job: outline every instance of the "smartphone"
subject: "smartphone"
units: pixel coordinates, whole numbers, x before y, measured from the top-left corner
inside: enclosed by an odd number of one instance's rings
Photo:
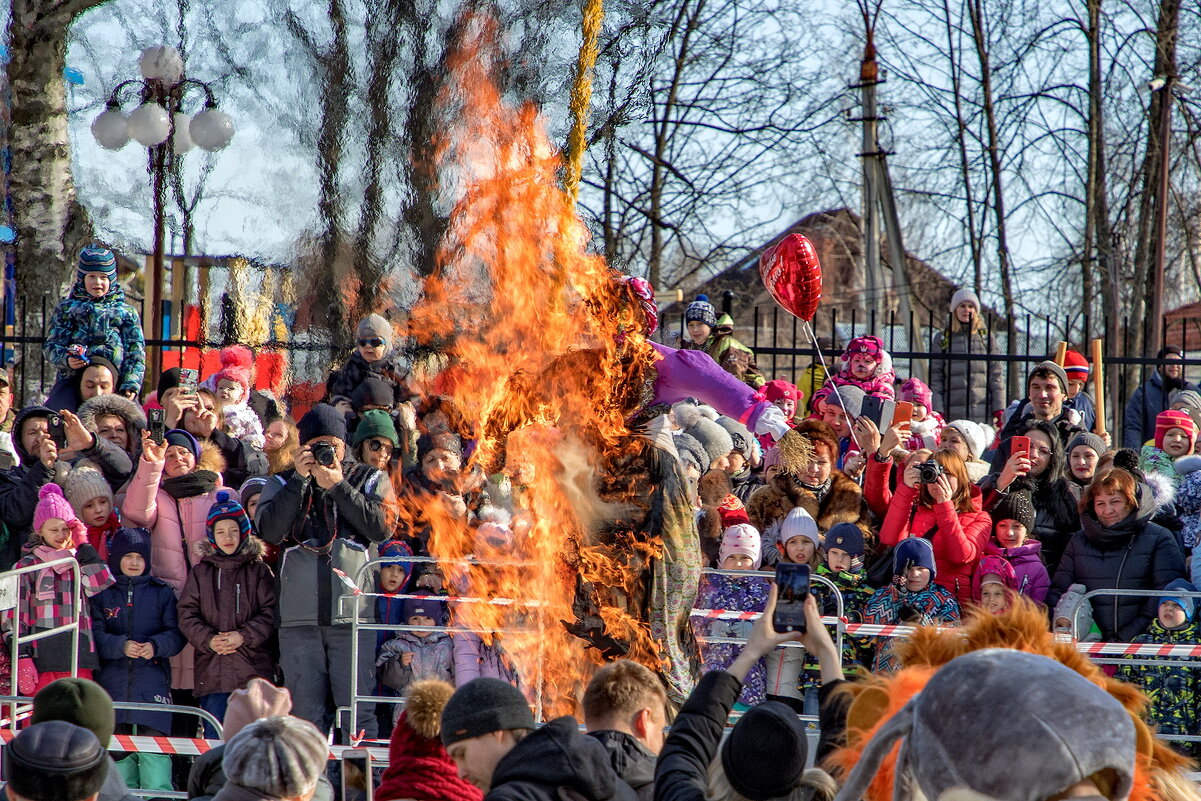
[[[51,414],[48,419],[48,435],[59,450],[63,449],[66,445],[66,438],[64,422],[60,414]]]
[[[157,444],[163,444],[165,437],[165,410],[161,408],[155,408],[147,411],[148,426],[151,439]]]
[[[895,407],[892,419],[891,425],[894,426],[900,425],[907,426],[912,422],[913,408],[913,403],[906,401],[900,401],[895,403]]]
[[[198,370],[187,368],[180,369],[180,376],[179,389],[185,394],[195,394],[198,384]]]
[[[777,602],[772,622],[774,630],[778,632],[806,632],[806,622],[804,612],[804,603],[810,588],[810,567],[804,564],[778,563],[776,567]]]
[[[341,766],[342,797],[343,801],[373,801],[372,765],[370,752],[365,749],[348,749],[343,752]]]
[[[1024,456],[1028,459],[1030,458],[1031,446],[1029,437],[1020,435],[1012,436],[1010,441],[1011,445],[1010,452],[1011,456],[1019,454]]]

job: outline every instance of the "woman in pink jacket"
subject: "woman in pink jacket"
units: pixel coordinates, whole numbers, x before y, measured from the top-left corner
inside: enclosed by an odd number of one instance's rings
[[[894,546],[906,537],[915,536],[931,539],[933,547],[939,583],[951,591],[961,605],[972,602],[972,575],[991,533],[991,518],[981,507],[980,490],[969,481],[964,463],[957,454],[947,451],[918,451],[908,464],[897,487],[880,532],[881,544]],[[939,464],[941,473],[934,482],[921,483],[920,466],[931,458]]]
[[[144,433],[142,454],[122,505],[123,522],[127,525],[143,527],[151,531],[152,550],[150,574],[170,584],[179,597],[191,568],[203,558],[196,550],[198,543],[207,542],[207,514],[222,486],[220,453],[212,446],[203,448],[191,434],[181,429],[173,429],[167,432],[161,445],[154,442],[148,432]],[[192,648],[188,646],[179,656],[172,658],[172,682],[175,689],[191,690],[194,685]]]

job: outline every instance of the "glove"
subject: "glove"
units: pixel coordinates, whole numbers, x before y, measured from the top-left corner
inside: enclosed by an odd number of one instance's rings
[[[32,658],[26,657],[18,658],[17,675],[18,692],[23,696],[32,696],[37,687],[39,675],[34,662]]]
[[[86,526],[77,519],[71,521],[67,524],[72,536],[72,544],[77,548],[84,544],[88,544],[88,540]]]
[[[760,414],[756,422],[754,431],[758,435],[768,435],[778,442],[789,430],[783,411],[773,404],[768,404]]]
[[[85,541],[77,547],[75,556],[80,565],[97,564],[103,564],[103,561],[94,547],[87,542],[85,537]]]

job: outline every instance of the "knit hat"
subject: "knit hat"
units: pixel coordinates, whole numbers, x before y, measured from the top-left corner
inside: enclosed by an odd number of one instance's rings
[[[107,368],[113,381],[116,382],[120,379],[120,372],[110,355],[107,355],[107,350],[98,350],[100,351],[89,350],[88,354],[83,358],[87,363],[84,369],[88,367],[99,366]],[[82,369],[77,375],[82,379]]]
[[[696,438],[682,431],[675,431],[672,437],[678,454],[685,464],[692,463],[702,475],[709,471],[710,461],[708,453]]]
[[[1163,441],[1168,431],[1174,428],[1178,428],[1184,430],[1188,436],[1190,445],[1195,445],[1197,438],[1197,428],[1190,415],[1186,411],[1169,409],[1159,413],[1156,417],[1155,435],[1154,440],[1156,448],[1163,450]]]
[[[1133,786],[1138,739],[1134,718],[1112,694],[1078,672],[1045,655],[995,648],[968,652],[943,665],[909,701],[878,728],[838,794],[835,801],[862,799],[890,753],[895,753],[893,797],[1005,799],[1009,801],[1043,801],[1101,772],[1114,780],[1108,797],[1113,801],[1127,801]],[[1038,767],[1017,771],[1019,765]]]
[[[685,322],[699,321],[712,328],[716,326],[717,318],[715,307],[709,301],[708,297],[703,294],[699,294],[696,299],[687,306],[685,313]]]
[[[778,540],[781,545],[786,545],[788,541],[798,536],[810,539],[816,547],[820,547],[820,534],[815,520],[803,507],[793,507],[782,520],[779,530]]]
[[[1083,355],[1076,351],[1068,349],[1065,354],[1063,368],[1068,378],[1075,379],[1087,379],[1090,372],[1090,366],[1088,361]]]
[[[201,451],[200,444],[196,438],[189,432],[183,429],[172,429],[165,432],[164,438],[165,446],[180,446],[190,451],[195,459],[199,462]]]
[[[982,588],[989,583],[999,583],[1008,589],[1017,591],[1019,585],[1015,570],[1009,561],[998,555],[986,555],[979,560],[973,572],[971,587],[973,600],[980,602],[982,595]]]
[[[528,702],[521,692],[508,683],[494,678],[483,677],[474,679],[459,687],[446,704],[441,717],[441,737],[444,746],[449,747],[453,743],[498,731],[522,729],[534,730],[536,726]]]
[[[113,575],[118,577],[123,574],[120,565],[123,558],[130,553],[138,553],[144,560],[147,566],[142,575],[147,574],[151,558],[152,544],[150,534],[145,529],[137,528],[120,527],[114,533],[108,547],[108,566]]]
[[[366,407],[380,407],[386,409],[391,409],[395,401],[393,386],[387,381],[374,375],[369,375],[351,392],[350,399],[352,408],[357,412],[361,412]]]
[[[1029,492],[1016,489],[1012,489],[1007,495],[1003,496],[990,512],[991,517],[995,524],[1005,520],[1011,520],[1023,525],[1028,535],[1033,533],[1036,516],[1036,512]]]
[[[356,329],[356,338],[361,339],[378,338],[384,340],[386,346],[390,349],[395,333],[394,329],[390,322],[379,314],[373,313],[362,319]]]
[[[216,523],[222,520],[232,520],[237,523],[239,531],[239,551],[251,532],[251,523],[242,505],[227,490],[221,490],[216,493],[216,501],[209,509],[206,521],[206,531],[209,542],[215,544],[214,530]]]
[[[238,491],[238,496],[244,509],[248,507],[251,499],[261,494],[265,488],[267,479],[261,476],[254,476],[247,479],[241,486]]]
[[[945,428],[953,428],[963,436],[974,459],[980,459],[988,443],[988,438],[983,426],[971,420],[962,419],[951,421]]]
[[[1052,618],[1053,627],[1057,619],[1064,618],[1071,622],[1073,628],[1072,633],[1074,638],[1081,641],[1088,637],[1093,625],[1093,611],[1091,603],[1085,596],[1087,589],[1084,584],[1072,584],[1060,598],[1056,605]]]
[[[332,406],[325,403],[318,403],[313,406],[301,419],[297,424],[299,440],[301,446],[318,437],[330,437],[339,439],[343,442],[348,441],[345,417]]]
[[[40,488],[38,495],[39,500],[35,509],[33,519],[33,531],[37,533],[48,519],[60,519],[65,522],[70,523],[77,520],[75,512],[64,496],[62,490],[57,484],[49,483]]]
[[[835,548],[845,551],[852,557],[865,556],[865,544],[862,530],[856,524],[844,522],[831,527],[826,533],[824,543],[827,550]]]
[[[1105,453],[1109,450],[1104,441],[1099,435],[1089,432],[1079,432],[1070,439],[1065,450],[1065,455],[1070,457],[1072,451],[1079,446],[1086,446],[1094,450],[1099,456]]]
[[[94,244],[82,249],[79,258],[77,272],[80,279],[89,273],[102,273],[112,281],[116,281],[117,273],[117,267],[114,253],[110,249]]]
[[[156,395],[160,403],[167,392],[178,387],[181,381],[181,368],[177,367],[173,367],[163,371],[160,375],[156,390]]]
[[[793,384],[781,379],[776,379],[765,383],[762,388],[765,400],[773,403],[778,400],[789,399],[799,402],[803,393]]]
[[[728,455],[735,450],[733,439],[727,430],[715,422],[701,416],[690,426],[686,428],[685,432],[693,437],[701,444],[709,458],[710,466],[715,462]]]
[[[1197,425],[1201,428],[1201,394],[1196,391],[1183,389],[1173,392],[1170,396],[1170,406],[1174,407],[1178,405],[1184,406],[1183,410],[1189,413]]]
[[[909,567],[923,567],[929,569],[931,574],[931,582],[937,575],[937,571],[932,544],[928,539],[912,536],[902,540],[894,549],[893,576],[902,576]]]
[[[861,416],[863,403],[866,393],[860,387],[852,385],[838,386],[826,396],[825,403],[839,405],[852,420]]]
[[[750,431],[742,424],[732,418],[721,414],[715,422],[729,434],[733,443],[732,452],[740,453],[747,461],[751,460],[753,445],[753,437]]]
[[[399,438],[392,417],[386,411],[375,409],[362,412],[353,435],[352,446],[357,447],[368,439],[374,437],[381,437],[387,439],[395,447],[399,447]]]
[[[855,355],[865,354],[874,357],[877,362],[883,361],[884,348],[882,339],[875,336],[859,336],[851,340],[841,357],[842,361],[847,362]]]
[[[923,406],[928,410],[932,409],[932,392],[928,385],[918,378],[910,378],[903,383],[901,389],[899,398],[900,400]]]
[[[399,587],[404,588],[412,574],[414,564],[412,559],[413,555],[411,547],[402,540],[391,539],[379,546],[379,566],[396,565],[403,568],[404,575]],[[407,621],[407,617],[402,619]]]
[[[273,716],[260,719],[247,726],[226,742],[222,766],[229,782],[273,797],[288,798],[305,795],[314,787],[320,775],[325,772],[329,756],[329,749],[324,736],[309,722],[290,716]]]
[[[1171,595],[1172,591],[1183,592],[1197,592],[1196,586],[1184,579],[1178,578],[1167,584],[1163,589],[1164,595],[1158,598],[1157,605],[1169,602],[1176,604],[1184,611],[1187,621],[1192,622],[1196,609],[1196,598],[1187,596]]]
[[[978,312],[982,309],[981,303],[977,294],[974,290],[968,287],[961,287],[953,293],[950,303],[950,310],[953,314],[958,306],[964,302],[969,302],[973,304]]]
[[[445,625],[446,615],[446,603],[433,595],[405,599],[402,604],[401,619],[406,622],[416,615],[431,618],[436,626]]]
[[[787,797],[801,782],[806,765],[808,744],[805,728],[791,708],[778,701],[767,701],[751,708],[736,722],[720,751],[721,765],[733,790],[752,801],[764,801]]]
[[[461,458],[463,451],[461,440],[457,435],[451,432],[439,432],[435,434],[422,434],[417,440],[417,463],[421,464],[429,453],[434,450],[444,450],[454,454]]]
[[[54,681],[39,690],[34,697],[30,722],[35,724],[50,721],[65,721],[92,731],[102,745],[108,745],[115,728],[115,715],[111,697],[98,683],[87,679],[66,677]]]
[[[4,771],[12,793],[29,801],[81,801],[96,795],[105,782],[109,766],[109,757],[93,733],[83,728],[61,721],[52,721],[31,726],[20,732],[4,750]]]
[[[761,564],[761,537],[759,531],[749,524],[738,524],[727,527],[723,533],[718,558],[718,566],[722,565],[727,557],[734,555],[748,556],[752,561],[752,570],[757,570]]]
[[[455,690],[449,683],[435,679],[415,681],[407,687],[404,707],[393,729],[389,747],[389,762],[375,795],[382,799],[438,799],[442,801],[482,801],[483,794],[479,789],[459,777],[454,762],[450,759],[440,738],[442,713]]]
[[[63,494],[77,514],[82,514],[83,507],[92,500],[99,497],[104,497],[113,503],[114,497],[111,487],[100,471],[87,465],[81,465],[73,468],[67,476],[64,483]]]
[[[1049,371],[1057,378],[1061,386],[1062,391],[1066,394],[1068,390],[1067,379],[1067,375],[1063,368],[1053,361],[1047,360],[1039,363],[1031,370],[1031,377],[1035,372],[1042,371]],[[1026,384],[1029,385],[1029,376]]]
[[[221,368],[214,377],[213,386],[219,381],[224,380],[232,381],[240,385],[243,389],[243,401],[248,395],[253,367],[253,355],[249,348],[241,345],[234,345],[222,349],[219,353]]]
[[[229,697],[227,708],[223,722],[223,739],[228,742],[250,724],[261,718],[290,715],[292,707],[292,699],[288,688],[278,687],[260,677],[254,677],[247,683],[246,687],[232,692]]]

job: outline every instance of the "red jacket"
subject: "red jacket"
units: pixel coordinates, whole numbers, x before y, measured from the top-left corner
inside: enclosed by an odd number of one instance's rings
[[[937,570],[937,583],[951,590],[961,605],[972,602],[972,575],[991,533],[992,523],[990,516],[981,509],[981,491],[973,484],[970,489],[973,511],[957,513],[952,503],[948,502],[929,507],[918,504],[918,490],[910,487],[902,481],[897,486],[880,531],[880,540],[883,545],[895,546],[900,540],[910,536],[923,536],[937,527],[932,537],[932,542]]]
[[[884,462],[877,461],[874,452],[868,455],[866,465],[863,492],[866,503],[873,514],[879,519],[886,516],[892,500],[893,492],[890,486],[894,462],[890,459]]]

